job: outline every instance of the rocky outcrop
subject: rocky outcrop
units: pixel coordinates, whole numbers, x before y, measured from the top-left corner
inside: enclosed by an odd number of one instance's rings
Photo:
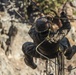
[[[17,75],[46,75],[46,70],[45,72],[46,68],[46,61],[41,59],[34,59],[34,60],[37,65],[38,66],[36,70],[33,70],[24,63],[24,55],[22,51],[22,44],[27,41],[31,41],[33,40],[29,37],[28,32],[29,28],[30,30],[30,26],[25,24],[26,23],[14,23],[15,27],[16,26],[18,30],[17,34],[14,39],[10,48],[11,48],[11,54],[8,50],[7,56],[5,53],[7,46],[5,42],[7,40],[8,36],[9,35],[3,34],[0,36],[2,37],[1,41],[4,42],[4,49],[0,48],[0,69],[1,67],[0,71],[0,75],[14,75],[12,74]],[[71,61],[65,61],[69,63],[65,65],[67,66],[65,67],[67,67],[71,64],[73,67],[76,66],[76,60],[74,59],[75,57],[75,55]],[[3,25],[5,27],[6,33],[8,32],[11,25],[11,23],[9,22],[4,22]],[[72,35],[76,36],[75,35],[75,27],[73,27],[71,31],[68,35],[69,37],[75,40],[76,39],[72,38]],[[72,75],[74,75],[74,72],[76,71],[72,71]],[[74,23],[72,23],[72,26],[74,26]],[[51,65],[54,67],[54,64]],[[4,40],[3,38],[4,36]]]
[[[76,8],[76,0],[73,0],[71,3],[72,6]]]
[[[17,21],[21,19],[18,18],[17,20],[14,16],[9,16],[11,15],[7,14],[7,11],[5,12],[0,12],[0,23],[1,21],[0,26],[0,75],[46,75],[46,60],[38,59],[34,58],[34,61],[37,65],[38,66],[37,69],[33,70],[24,63],[24,55],[22,51],[22,44],[28,41],[32,41],[32,40],[28,34],[28,32],[31,26],[26,24],[27,23],[20,23]],[[69,34],[68,33],[68,37],[69,39],[71,44],[75,44],[76,40],[76,28],[75,30],[76,25],[75,27],[76,22],[75,22],[73,23],[72,24],[72,28]],[[17,32],[15,36],[10,35],[12,36],[10,38],[11,43],[10,45],[8,44],[10,43],[6,44],[7,39],[9,39],[9,37],[8,33],[10,32],[10,28],[12,25],[11,21],[11,17],[13,17],[15,21],[13,22],[13,26],[17,28]],[[72,58],[73,59],[69,61],[65,60],[66,63],[65,64],[66,68],[67,67],[71,64],[73,67],[76,66],[76,59],[75,61],[76,55]],[[53,72],[54,73],[53,69],[54,70],[53,66],[54,67],[55,67],[53,63],[52,62],[48,62],[50,63],[48,68],[50,69],[51,68]],[[66,75],[74,75],[76,74],[76,70],[74,70],[70,73]],[[68,12],[69,11],[71,10],[69,9],[68,8],[69,6],[67,6]],[[9,48],[7,51],[8,45],[9,47]]]

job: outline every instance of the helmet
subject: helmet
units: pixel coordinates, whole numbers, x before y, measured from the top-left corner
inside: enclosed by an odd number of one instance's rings
[[[50,26],[47,19],[42,17],[42,18],[37,19],[35,26],[35,30],[39,33],[42,33],[48,31],[48,30]]]

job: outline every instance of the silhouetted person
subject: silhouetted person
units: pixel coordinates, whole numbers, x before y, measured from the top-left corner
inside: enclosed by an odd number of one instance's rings
[[[27,65],[34,69],[38,66],[33,62],[33,57],[40,58],[41,56],[41,54],[51,59],[54,58],[56,58],[57,57],[59,52],[60,52],[58,49],[62,50],[60,51],[63,52],[67,59],[70,60],[76,52],[76,47],[74,44],[71,48],[71,46],[68,40],[65,36],[67,35],[71,28],[70,22],[69,22],[65,13],[63,11],[61,14],[61,18],[66,18],[66,20],[64,19],[58,20],[57,18],[57,23],[58,21],[57,26],[60,28],[56,31],[53,31],[53,29],[47,18],[44,17],[38,18],[34,26],[30,29],[28,33],[29,33],[30,36],[33,40],[33,42],[25,42],[22,47],[22,50],[25,56],[24,60]],[[38,51],[41,53],[37,53],[37,49]],[[58,25],[61,24],[62,24],[62,26]]]

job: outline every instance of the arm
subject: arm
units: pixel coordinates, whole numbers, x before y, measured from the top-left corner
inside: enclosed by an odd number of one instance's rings
[[[32,26],[29,31],[28,33],[34,42],[37,38],[37,31],[36,33],[35,28],[36,27]]]
[[[35,33],[34,26],[32,26],[29,31],[28,33],[32,39],[36,36],[33,34]]]
[[[60,40],[66,36],[70,30],[71,28],[70,21],[69,23],[68,19],[61,19],[62,27],[59,29],[58,29],[57,33],[53,35],[52,40],[52,42],[56,42]],[[61,14],[61,18],[67,18],[67,15],[66,17],[65,13],[62,12]]]

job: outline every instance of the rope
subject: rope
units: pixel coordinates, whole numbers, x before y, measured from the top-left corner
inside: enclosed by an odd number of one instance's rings
[[[55,64],[57,65],[59,64],[57,64],[49,58],[40,52],[38,50],[39,46],[43,43],[44,43],[46,39],[44,39],[38,46],[37,44],[36,51],[36,52],[45,58],[51,61]]]
[[[37,45],[36,50],[36,52],[48,60],[53,62],[54,64],[59,66],[59,64],[57,64],[57,63],[53,61],[49,58],[40,52],[39,51],[38,49],[40,45],[46,41],[48,39],[44,39],[41,43]],[[62,52],[62,54],[64,54],[59,47],[58,51]],[[70,70],[72,70],[76,69],[76,67],[75,67]],[[68,70],[68,69],[64,67],[64,69]],[[49,33],[48,34],[49,36]],[[51,42],[50,41],[50,43],[51,43]]]

